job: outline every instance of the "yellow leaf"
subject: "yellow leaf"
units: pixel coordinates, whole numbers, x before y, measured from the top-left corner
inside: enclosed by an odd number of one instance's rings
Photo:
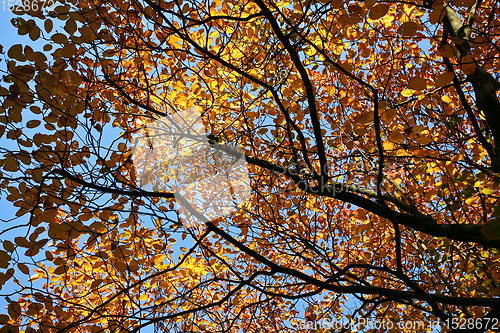
[[[402,91],[401,94],[402,95],[405,97],[410,97],[414,94],[413,93],[411,89],[406,89]]]
[[[234,59],[238,59],[242,58],[244,54],[239,49],[235,48],[234,47],[231,51],[231,55]]]
[[[488,195],[492,194],[492,190],[488,188],[484,188],[483,190],[482,188],[482,193]]]
[[[384,151],[385,150],[393,150],[394,148],[394,144],[392,142],[388,141],[384,141],[383,144]]]
[[[426,145],[432,142],[433,140],[432,138],[423,136],[421,136],[417,138],[416,137],[415,141],[420,144],[425,145]]]
[[[313,56],[316,52],[314,48],[310,47],[305,51],[305,53],[306,55]]]
[[[447,95],[445,95],[441,97],[441,100],[446,103],[451,103],[452,101],[452,99]]]
[[[29,282],[33,282],[43,277],[39,274],[35,274],[31,276],[30,276],[28,280]]]

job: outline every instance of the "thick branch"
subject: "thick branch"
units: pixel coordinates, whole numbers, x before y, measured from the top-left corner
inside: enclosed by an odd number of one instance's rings
[[[480,225],[470,224],[440,224],[430,216],[422,214],[412,215],[395,211],[390,209],[388,210],[378,203],[367,198],[359,194],[351,192],[349,187],[347,189],[343,183],[324,184],[320,186],[311,186],[302,179],[288,169],[278,165],[263,160],[247,157],[247,162],[282,174],[287,176],[294,180],[298,187],[309,194],[334,198],[355,205],[381,217],[391,220],[395,218],[397,223],[429,235],[436,237],[444,237],[458,241],[478,243],[486,247],[492,247],[500,249],[500,241],[490,240],[483,235]],[[364,190],[366,195],[376,193],[372,191]],[[386,198],[384,200],[391,201]]]
[[[500,164],[497,157],[500,156],[500,102],[495,92],[500,88],[500,84],[494,77],[478,64],[476,62],[476,70],[467,77],[472,84],[475,94],[477,107],[483,111],[488,125],[495,140],[494,148],[495,152],[494,156],[490,155],[492,162],[492,170],[495,172],[500,172]],[[456,42],[457,52],[457,58],[459,63],[463,57],[468,54],[470,47],[471,29],[477,9],[482,1],[478,0],[471,9],[467,18],[467,21],[464,25],[453,9],[447,6],[444,21],[445,28],[453,37],[460,38],[462,43]]]

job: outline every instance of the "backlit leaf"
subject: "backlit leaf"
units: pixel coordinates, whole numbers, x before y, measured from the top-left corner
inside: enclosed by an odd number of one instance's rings
[[[446,85],[453,81],[454,75],[454,73],[452,72],[446,72],[437,76],[436,80],[435,81],[436,87],[441,87]]]
[[[451,58],[455,57],[455,52],[451,46],[452,45],[446,44],[442,46],[438,49],[438,50],[441,55],[442,56],[446,58]]]
[[[372,8],[370,10],[369,15],[370,19],[375,20],[379,19],[386,15],[387,14],[389,10],[389,6],[386,4],[377,4]]]
[[[411,89],[419,91],[423,90],[427,88],[427,82],[424,78],[417,76],[411,78],[408,83],[408,87]]]

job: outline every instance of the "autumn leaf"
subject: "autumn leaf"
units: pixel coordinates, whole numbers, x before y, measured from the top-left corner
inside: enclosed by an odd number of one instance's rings
[[[21,62],[22,62],[26,60],[23,54],[23,49],[21,44],[16,44],[11,47],[8,52],[8,56],[13,59],[15,59]]]
[[[389,6],[385,4],[377,4],[372,8],[370,10],[369,15],[370,19],[375,20],[377,20],[381,18],[387,14],[389,10]]]
[[[442,56],[446,58],[452,58],[455,56],[455,52],[452,47],[448,44],[444,44],[446,45],[441,46],[438,50],[441,55]]]
[[[414,35],[417,31],[419,27],[417,23],[410,21],[408,22],[406,22],[399,27],[397,31],[400,34],[403,36],[409,36]]]
[[[424,78],[416,76],[416,77],[411,78],[408,83],[408,87],[411,89],[419,91],[423,90],[427,88],[427,82]]]
[[[468,75],[472,75],[475,72],[476,68],[476,64],[473,58],[469,55],[465,55],[461,60],[461,68],[464,73]]]
[[[436,87],[442,87],[448,84],[452,81],[454,77],[454,73],[452,72],[446,72],[437,76],[436,80],[435,81]]]
[[[500,128],[497,117],[500,32],[495,1],[454,1],[394,2],[325,0],[227,1],[95,1],[58,2],[51,8],[22,8],[11,22],[19,36],[6,47],[6,61],[0,62],[0,177],[2,208],[0,264],[0,288],[7,297],[0,315],[0,332],[82,332],[99,333],[153,331],[164,332],[286,332],[324,321],[351,321],[345,309],[361,318],[376,318],[382,323],[433,322],[466,317],[486,327],[486,316],[497,308],[500,285],[498,184]],[[365,302],[352,302],[354,296]]]

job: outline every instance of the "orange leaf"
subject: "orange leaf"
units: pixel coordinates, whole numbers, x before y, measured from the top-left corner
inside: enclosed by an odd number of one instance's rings
[[[331,3],[331,7],[334,9],[339,9],[343,7],[343,0],[332,0]]]
[[[385,122],[389,122],[390,121],[396,116],[397,112],[397,110],[395,109],[387,109],[381,116],[381,120]]]
[[[384,141],[383,144],[384,151],[385,150],[389,151],[394,149],[394,144],[392,142],[388,141]]]
[[[450,44],[446,44],[442,46],[438,49],[438,50],[441,56],[445,58],[451,58],[455,57],[455,52]]]
[[[436,81],[435,80],[436,87],[440,87],[444,86],[448,84],[452,81],[454,77],[454,73],[452,72],[447,72],[437,76]]]
[[[432,142],[433,140],[432,138],[423,136],[421,136],[417,138],[416,137],[415,141],[420,144],[425,145],[426,145]]]
[[[6,252],[2,250],[0,250],[0,268],[7,268],[9,265],[9,261],[11,260],[11,256]]]
[[[446,10],[441,4],[441,6],[436,6],[433,11],[429,16],[429,22],[432,24],[436,24],[440,22],[443,18],[445,14]]]
[[[414,77],[410,79],[408,83],[408,87],[411,89],[419,91],[426,89],[427,85],[427,82],[424,78],[420,77]]]
[[[372,8],[376,2],[376,0],[365,0],[364,3],[365,1],[365,6],[368,10]]]
[[[9,252],[13,252],[15,248],[13,243],[7,240],[5,242],[4,240],[3,246],[5,250]]]
[[[19,61],[24,61],[26,60],[23,54],[23,48],[21,44],[16,44],[11,47],[8,52],[8,56],[13,59],[15,59]]]
[[[27,275],[29,275],[29,268],[24,264],[20,263],[17,265],[20,271]]]
[[[389,10],[389,6],[385,4],[378,4],[372,8],[369,13],[369,18],[373,20],[376,20],[381,18],[387,14]]]
[[[467,55],[463,57],[461,61],[461,68],[464,73],[468,75],[470,75],[474,73],[476,69],[476,64],[474,60],[470,55]]]
[[[409,36],[414,35],[417,31],[419,27],[417,23],[410,21],[401,25],[398,29],[397,32],[403,36]]]
[[[46,32],[49,33],[52,31],[53,26],[53,22],[49,19],[47,19],[46,21],[45,19],[44,25]]]
[[[473,6],[476,2],[476,0],[458,0],[454,2],[454,5],[462,7],[469,7],[469,8]]]
[[[30,243],[23,237],[16,237],[14,240],[16,244],[22,247],[28,248],[30,247]]]
[[[13,302],[9,304],[8,309],[9,316],[14,320],[16,320],[21,314],[21,308],[18,302]]]
[[[31,120],[27,122],[26,126],[29,128],[35,128],[39,126],[41,122],[40,120]]]
[[[405,141],[406,137],[402,135],[402,134],[397,131],[393,131],[389,134],[388,138],[393,142],[398,143],[402,143]]]
[[[54,35],[50,38],[56,43],[61,44],[67,44],[68,42],[67,38],[64,34],[58,33]]]

